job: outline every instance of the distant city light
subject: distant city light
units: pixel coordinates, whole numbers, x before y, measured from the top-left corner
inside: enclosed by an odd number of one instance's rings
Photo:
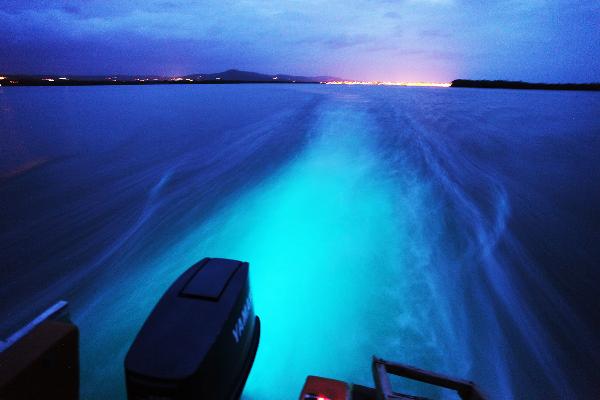
[[[186,77],[186,81],[193,82],[193,79],[187,78]]]
[[[276,80],[279,78],[276,76],[271,79]]]
[[[68,80],[68,78],[66,77],[60,77],[57,79],[62,80]]]
[[[0,76],[0,80],[4,80],[8,78],[4,76]]]
[[[320,83],[335,85],[373,85],[396,86],[419,87],[450,87],[451,83],[424,82],[408,82],[386,81],[330,81],[326,82],[322,82]]]
[[[55,80],[51,78],[43,78],[42,80],[50,82],[54,82]]]

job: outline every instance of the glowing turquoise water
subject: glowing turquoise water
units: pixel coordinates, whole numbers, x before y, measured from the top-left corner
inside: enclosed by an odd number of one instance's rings
[[[121,371],[110,368],[115,358],[122,358],[129,342],[112,338],[132,337],[159,295],[176,277],[180,269],[209,254],[251,261],[251,281],[256,312],[263,319],[260,348],[245,391],[247,398],[291,398],[298,394],[307,375],[316,374],[371,385],[370,362],[372,354],[442,369],[451,360],[443,355],[443,347],[432,330],[423,330],[433,313],[443,317],[444,305],[438,301],[430,263],[431,246],[435,245],[436,211],[428,208],[428,184],[418,184],[412,176],[398,176],[379,158],[373,136],[377,127],[367,114],[349,104],[323,110],[311,131],[307,147],[277,172],[252,190],[236,198],[217,215],[180,240],[177,244],[139,270],[152,271],[145,275],[134,269],[125,281],[114,282],[96,298],[97,303],[76,317],[82,327],[82,337],[95,345],[83,349],[85,389],[96,390],[110,380],[122,381]],[[98,374],[97,365],[107,365],[107,374]],[[105,318],[97,319],[99,308]]]
[[[307,149],[281,171],[251,193],[237,200],[218,223],[219,227],[199,254],[224,254],[229,257],[252,260],[252,280],[256,309],[263,321],[261,347],[245,392],[249,398],[289,398],[299,391],[307,374],[314,374],[367,384],[371,382],[369,364],[372,354],[397,357],[407,343],[399,344],[412,333],[410,344],[422,348],[432,344],[429,335],[414,328],[423,325],[431,307],[432,288],[427,286],[430,280],[425,269],[430,243],[419,239],[425,222],[414,218],[426,201],[426,188],[409,186],[399,197],[396,193],[397,182],[390,177],[386,165],[379,160],[371,138],[375,126],[365,113],[347,107],[323,112]],[[410,334],[397,335],[402,325],[409,328]],[[427,298],[426,304],[421,307],[420,301]]]
[[[123,359],[134,336],[164,291],[188,267],[205,256],[227,257],[250,261],[254,305],[262,321],[261,345],[243,396],[248,399],[296,399],[306,375],[311,374],[371,385],[370,356],[375,355],[476,381],[494,399],[555,398],[597,398],[600,379],[599,320],[596,283],[600,278],[598,163],[600,129],[597,120],[600,98],[595,93],[311,86],[205,85],[191,87],[1,88],[0,102],[0,142],[0,336],[58,299],[70,300],[73,319],[81,329],[81,393],[83,399],[124,398]],[[444,395],[420,390],[423,395]]]

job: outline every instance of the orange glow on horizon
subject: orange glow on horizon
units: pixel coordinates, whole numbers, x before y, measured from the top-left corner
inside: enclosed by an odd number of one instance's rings
[[[452,83],[426,82],[412,82],[390,81],[330,81],[326,82],[322,82],[320,83],[335,85],[372,85],[395,86],[418,87],[450,87]]]

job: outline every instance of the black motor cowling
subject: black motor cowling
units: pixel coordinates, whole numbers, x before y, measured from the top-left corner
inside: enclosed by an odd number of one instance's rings
[[[206,258],[194,265],[181,275],[164,294],[144,324],[130,348],[125,360],[126,385],[129,399],[236,399],[240,396],[256,354],[260,333],[260,320],[254,313],[249,286],[249,264],[233,260],[214,258]]]

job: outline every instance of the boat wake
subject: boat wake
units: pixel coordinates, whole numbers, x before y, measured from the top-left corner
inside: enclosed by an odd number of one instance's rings
[[[1,224],[5,258],[25,262],[24,268],[0,271],[5,282],[0,292],[16,304],[0,303],[9,316],[1,325],[4,330],[59,296],[71,300],[73,317],[81,330],[81,394],[83,398],[121,398],[125,395],[122,360],[141,325],[166,288],[188,267],[206,256],[248,260],[255,308],[262,321],[260,347],[243,395],[245,399],[290,398],[299,393],[307,374],[371,385],[370,364],[372,355],[475,381],[490,398],[574,398],[579,388],[583,399],[598,392],[600,353],[594,333],[594,249],[581,240],[593,241],[599,218],[584,221],[588,204],[600,197],[586,172],[598,163],[589,148],[598,148],[598,133],[576,94],[560,94],[562,102],[531,92],[533,106],[510,109],[511,94],[416,89],[307,87],[258,91],[247,86],[204,89],[221,103],[202,102],[197,92],[184,88],[143,88],[156,94],[140,98],[136,88],[123,89],[116,101],[111,91],[103,92],[108,114],[132,106],[126,125],[114,125],[114,139],[93,130],[93,117],[73,133],[102,148],[89,157],[74,156],[61,162],[47,163],[0,186],[7,212]],[[136,121],[146,121],[147,110],[161,106],[164,96],[180,113],[173,117],[159,114],[149,127],[138,127]],[[447,393],[399,380],[403,391],[444,399]],[[93,103],[86,92],[74,92],[71,108]],[[539,183],[536,174],[552,178],[552,184]],[[37,257],[22,257],[29,248],[38,249]],[[243,115],[233,118],[228,110],[235,105]],[[570,132],[588,132],[575,142]],[[576,266],[561,266],[565,257]],[[562,235],[561,227],[574,236]]]

